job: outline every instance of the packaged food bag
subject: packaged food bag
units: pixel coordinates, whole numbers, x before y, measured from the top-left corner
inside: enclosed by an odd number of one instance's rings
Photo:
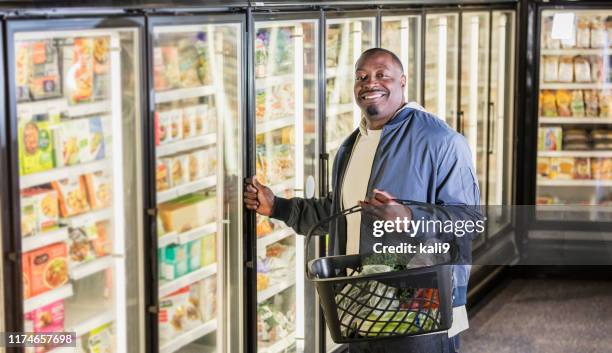
[[[21,175],[29,174],[48,170],[55,167],[54,160],[53,137],[50,124],[45,121],[20,121],[18,128],[19,137],[18,141],[20,168]]]
[[[545,117],[553,117],[558,116],[556,104],[556,97],[553,91],[545,90],[540,92],[540,114]]]
[[[109,353],[116,352],[115,342],[114,335],[115,337],[114,330],[112,323],[108,323],[92,330],[93,331],[88,332],[84,338],[84,342],[86,346],[86,352],[91,353]]]
[[[584,117],[585,115],[585,109],[583,95],[581,90],[574,90],[573,92],[572,90],[571,112],[573,117]]]
[[[74,38],[73,44],[64,46],[64,91],[69,100],[69,104],[76,104],[91,101],[93,94],[94,77],[93,38]]]
[[[560,58],[559,71],[558,78],[559,82],[564,82],[568,83],[574,81],[574,64],[573,57],[569,56],[563,56]]]
[[[80,176],[76,177],[72,176],[67,178],[52,182],[52,186],[57,192],[59,197],[60,213],[62,217],[69,217],[89,211],[90,207],[87,198],[86,186],[83,180]]]
[[[56,243],[29,252],[28,257],[30,272],[30,277],[31,295],[35,296],[50,290],[61,286],[69,280],[67,257],[67,248],[65,243]]]
[[[100,209],[110,207],[112,203],[112,177],[107,169],[84,175],[88,198],[91,209]]]
[[[31,50],[32,68],[31,75],[29,79],[29,89],[32,99],[39,100],[57,97],[61,95],[58,54],[57,49],[52,40],[46,40],[36,41],[31,43]]]
[[[564,117],[570,117],[572,114],[571,110],[572,96],[571,92],[567,90],[556,90],[556,98],[557,112],[559,116]]]

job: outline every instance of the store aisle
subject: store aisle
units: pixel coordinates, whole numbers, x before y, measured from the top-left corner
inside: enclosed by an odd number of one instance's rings
[[[529,280],[513,280],[470,319],[470,329],[462,335],[462,352],[467,353],[601,353],[612,352],[612,282],[583,281],[573,280],[549,280],[545,279]]]

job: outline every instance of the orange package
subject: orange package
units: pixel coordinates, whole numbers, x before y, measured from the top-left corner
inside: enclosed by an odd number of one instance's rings
[[[95,253],[97,257],[101,257],[110,254],[112,245],[109,238],[108,234],[109,222],[105,221],[106,222],[100,222],[96,223],[96,238],[92,239],[92,243]]]
[[[52,182],[52,186],[57,192],[59,197],[60,211],[62,217],[67,217],[83,213],[84,212],[89,211],[90,207],[87,200],[86,188],[81,177],[68,177],[68,178]]]
[[[67,248],[65,243],[56,243],[33,251],[29,253],[30,280],[31,295],[35,296],[65,284],[69,280],[67,257]]]
[[[112,191],[111,186],[112,181],[111,176],[104,171],[100,171],[88,174],[84,176],[87,189],[89,203],[92,209],[97,209],[109,207],[111,206]]]

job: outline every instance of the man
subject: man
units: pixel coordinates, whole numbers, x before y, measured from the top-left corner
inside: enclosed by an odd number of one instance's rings
[[[354,95],[363,117],[360,127],[345,140],[339,149],[333,165],[332,178],[333,193],[325,199],[276,198],[271,190],[254,179],[246,187],[244,198],[246,207],[260,214],[282,220],[301,234],[306,234],[310,227],[331,214],[358,204],[367,207],[397,204],[393,199],[407,199],[437,205],[479,205],[480,194],[468,145],[464,138],[440,119],[424,111],[414,103],[406,104],[403,94],[406,80],[400,60],[390,51],[378,47],[364,52],[356,63]],[[447,334],[384,340],[380,343],[350,345],[350,352],[458,352],[459,342],[457,334],[468,327],[465,305],[470,266],[453,266],[453,325]],[[330,222],[329,229],[317,229],[319,234],[330,233],[330,254],[371,253],[359,212]]]

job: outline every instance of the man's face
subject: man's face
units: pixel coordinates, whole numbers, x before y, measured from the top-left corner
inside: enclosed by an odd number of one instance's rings
[[[389,54],[383,52],[379,52],[368,56],[360,58],[356,64],[354,91],[355,98],[358,105],[371,123],[377,120],[390,118],[404,102],[403,92],[406,82],[406,78],[399,65],[397,65]]]

